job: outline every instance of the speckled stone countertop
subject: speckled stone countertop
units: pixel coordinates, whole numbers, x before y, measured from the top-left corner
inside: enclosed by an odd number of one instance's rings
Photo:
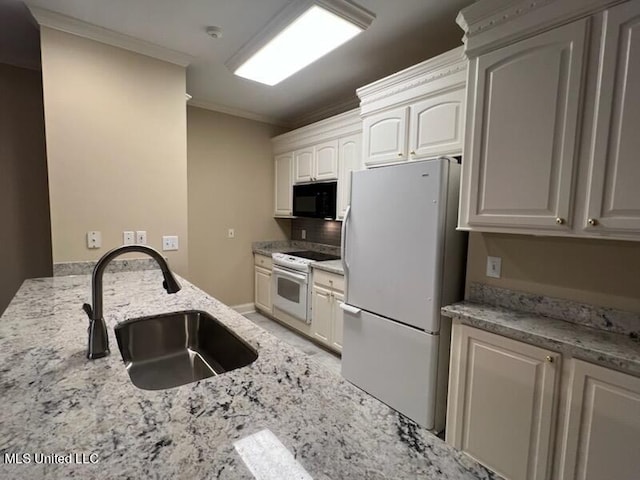
[[[332,273],[338,274],[340,275],[344,275],[344,271],[343,266],[341,260],[327,260],[329,261],[315,262],[311,264],[312,268],[326,271]]]
[[[113,354],[93,362],[85,359],[87,318],[80,306],[90,298],[90,277],[86,275],[27,280],[0,319],[0,388],[2,404],[0,411],[0,479],[48,478],[61,479],[143,478],[168,479],[188,478],[249,479],[254,478],[233,443],[268,428],[314,479],[497,479],[496,475],[342,379],[300,351],[284,343],[185,281],[179,294],[167,295],[161,287],[162,276],[158,270],[105,274],[104,308]],[[212,314],[252,345],[260,355],[250,366],[185,386],[161,391],[144,391],[133,386],[121,360],[113,330],[115,323],[133,317],[189,309],[200,309]],[[97,454],[97,464],[53,463],[7,464],[5,454]]]
[[[565,355],[577,358],[638,376],[640,376],[640,340],[635,330],[626,330],[635,322],[630,318],[633,314],[606,309],[607,324],[600,326],[596,320],[602,316],[602,308],[579,304],[567,301],[484,286],[473,286],[471,294],[471,299],[442,308],[442,313],[465,324],[528,343],[540,346]],[[559,318],[540,314],[540,310]],[[479,302],[484,299],[487,303]]]

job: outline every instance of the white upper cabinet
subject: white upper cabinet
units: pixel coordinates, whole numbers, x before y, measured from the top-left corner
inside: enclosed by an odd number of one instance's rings
[[[286,217],[292,215],[292,203],[293,167],[293,159],[294,155],[290,153],[275,156],[274,168],[275,172],[275,210],[274,215],[278,217],[282,216]]]
[[[346,213],[346,209],[350,202],[351,172],[360,170],[362,148],[361,144],[362,134],[357,134],[339,139],[339,154],[340,162],[338,182],[337,219],[343,219]]]
[[[460,47],[356,90],[361,100],[361,115],[363,119],[363,164],[370,167],[445,155],[458,155],[462,154],[466,75],[467,63]]]
[[[427,157],[450,154],[460,154],[463,144],[465,89],[458,90],[426,99],[411,105],[409,120],[410,127],[409,136],[409,152],[410,158]]]
[[[295,174],[295,183],[308,182],[313,181],[314,171],[314,147],[307,147],[309,148],[302,149],[295,152],[295,162],[294,166]]]
[[[273,149],[276,160],[276,181],[275,190],[276,206],[275,217],[292,216],[292,194],[293,184],[317,181],[326,181],[337,180],[337,218],[342,219],[349,201],[350,172],[361,168],[362,147],[361,143],[362,121],[357,109],[315,123],[281,135],[272,139]],[[286,167],[287,161],[290,169]]]
[[[474,80],[469,95],[475,107],[469,140],[463,166],[470,176],[469,225],[511,225],[554,228],[566,228],[569,221],[576,150],[575,148],[587,21],[582,20],[480,56],[472,61],[471,69]]]
[[[407,127],[408,107],[402,107],[389,110],[364,118],[363,122],[364,142],[364,150],[365,166],[370,166],[407,160],[406,144],[407,140]]]
[[[629,1],[605,10],[614,2],[607,0],[571,0],[534,3],[523,0],[481,0],[460,11],[458,22],[465,31],[465,52],[470,61],[466,111],[465,141],[458,228],[476,231],[594,237],[640,240],[640,164],[637,160],[640,138],[637,133],[640,122],[640,2]]]
[[[631,1],[608,10],[604,25],[602,60],[599,73],[598,105],[595,126],[595,147],[593,152],[587,213],[582,219],[582,227],[590,233],[605,231],[640,234],[640,46],[640,2]]]
[[[338,179],[338,140],[332,140],[315,146],[315,160],[313,180],[316,181]]]

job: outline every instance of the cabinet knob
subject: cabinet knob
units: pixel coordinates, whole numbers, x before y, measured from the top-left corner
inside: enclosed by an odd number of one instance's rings
[[[403,155],[400,151],[397,155],[398,157],[402,157]]]
[[[589,218],[587,222],[589,226],[594,226],[598,225],[598,220],[594,218]]]
[[[552,356],[548,355],[545,357],[545,361],[549,363],[553,363],[554,362],[554,358]]]
[[[412,155],[416,155],[416,152],[412,150],[410,153]]]
[[[557,225],[562,225],[566,222],[565,221],[563,218],[559,217],[557,217],[555,221]]]

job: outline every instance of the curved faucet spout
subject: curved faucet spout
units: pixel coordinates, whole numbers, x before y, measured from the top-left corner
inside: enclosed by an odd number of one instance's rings
[[[94,267],[92,278],[92,307],[86,303],[83,307],[90,318],[88,347],[87,358],[92,359],[100,358],[109,354],[108,336],[106,326],[103,317],[103,288],[102,283],[104,271],[111,260],[123,254],[134,252],[144,253],[152,257],[159,265],[164,278],[163,285],[168,294],[177,293],[181,288],[179,283],[170,270],[166,260],[156,249],[143,245],[125,245],[111,250],[101,257]]]

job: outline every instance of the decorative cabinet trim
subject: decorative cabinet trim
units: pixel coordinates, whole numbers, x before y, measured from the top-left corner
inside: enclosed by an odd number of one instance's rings
[[[407,102],[422,95],[433,95],[446,90],[455,89],[466,84],[466,78],[467,62],[463,52],[463,47],[459,47],[426,61],[396,73],[356,90],[357,94],[361,101],[361,114],[366,115],[392,105],[398,105],[403,102]]]
[[[465,33],[463,39],[467,56],[474,56],[543,32],[550,29],[596,13],[626,0],[523,0],[519,1],[499,0],[477,2],[461,10],[458,15],[456,21]]]
[[[360,132],[362,131],[362,122],[359,113],[359,109],[355,109],[344,113],[286,133],[272,138],[273,152],[276,155],[301,149],[327,141]]]

